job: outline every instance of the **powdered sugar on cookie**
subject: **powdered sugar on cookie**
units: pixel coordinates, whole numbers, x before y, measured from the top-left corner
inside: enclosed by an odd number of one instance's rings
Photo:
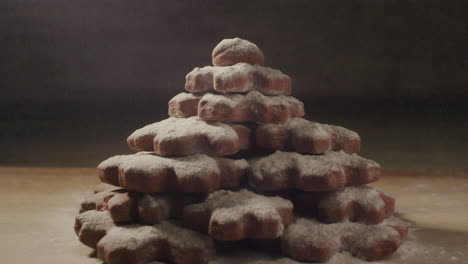
[[[253,43],[249,41],[243,39],[237,38],[232,39],[225,39],[220,42],[213,50],[212,55],[212,59],[213,65],[220,66],[224,66],[233,65],[240,62],[245,62],[251,64],[256,64],[263,65],[264,61],[264,56],[262,51]]]
[[[208,215],[211,217],[200,219],[203,222],[200,231],[207,231],[213,237],[220,240],[237,240],[245,238],[275,238],[281,235],[285,226],[291,222],[293,218],[292,210],[293,206],[291,202],[285,199],[278,197],[267,197],[244,189],[236,192],[221,190],[209,195],[207,199],[202,203],[187,206],[184,210],[184,220],[189,227],[192,221],[199,222],[196,218],[202,215]]]
[[[317,261],[321,262],[326,261],[337,252],[342,251],[348,251],[352,254],[370,260],[379,259],[391,254],[398,248],[402,240],[407,235],[407,224],[396,218],[391,218],[377,225],[365,225],[358,223],[349,222],[347,223],[323,224],[313,219],[299,218],[285,230],[283,237],[281,237],[283,253],[296,260],[309,261]]]
[[[252,91],[247,94],[216,94],[208,93],[203,95],[197,104],[189,104],[193,108],[173,107],[178,111],[171,111],[171,107],[169,114],[175,117],[184,117],[197,112],[198,117],[203,120],[230,122],[283,122],[294,117],[302,117],[304,114],[304,104],[292,96],[266,96],[257,91]],[[185,101],[177,100],[171,100],[173,104],[188,105]],[[182,98],[186,96],[179,96]]]
[[[376,163],[353,154],[354,155],[347,154],[342,151],[336,152],[328,152],[323,155],[302,155],[297,153],[276,151],[274,154],[259,158],[250,159],[251,171],[249,178],[250,183],[257,189],[262,190],[279,190],[283,189],[296,188],[307,191],[322,190],[335,190],[340,189],[347,185],[355,185],[369,183],[378,180],[380,176],[380,166]]]
[[[245,176],[247,167],[245,159],[237,161],[229,159],[212,157],[202,154],[197,154],[189,156],[173,158],[157,156],[152,153],[143,152],[131,155],[120,156],[116,158],[112,157],[111,162],[105,161],[101,163],[99,176],[103,182],[118,181],[113,185],[118,185],[128,190],[151,193],[156,192],[169,192],[173,191],[186,192],[211,192],[221,187],[221,183],[225,182],[222,178],[230,179],[228,183],[240,183]],[[114,180],[114,170],[118,170],[118,179]],[[112,165],[113,171],[104,165]]]
[[[292,118],[282,123],[274,124],[263,123],[258,126],[255,132],[257,146],[268,149],[296,151],[302,153],[320,154],[329,151],[334,151],[343,150],[349,153],[357,153],[360,149],[360,138],[358,134],[352,131],[342,127],[317,123],[301,118]]]
[[[247,135],[251,132],[246,126],[238,125],[234,128],[232,126],[218,122],[208,122],[201,120],[197,117],[183,118],[177,118],[171,117],[162,121],[148,125],[135,131],[128,137],[127,141],[130,148],[140,151],[146,150],[155,152],[156,154],[164,156],[175,156],[188,155],[198,153],[206,153],[215,156],[221,156],[233,154],[244,148],[250,144],[250,136],[239,135],[236,131],[246,131]]]
[[[255,90],[267,95],[290,95],[292,90],[290,77],[278,70],[257,65],[252,65],[245,63],[239,63],[232,66],[219,67],[207,66],[200,68],[196,68],[186,75],[185,89],[190,92],[212,92],[214,91],[224,93],[244,93]]]

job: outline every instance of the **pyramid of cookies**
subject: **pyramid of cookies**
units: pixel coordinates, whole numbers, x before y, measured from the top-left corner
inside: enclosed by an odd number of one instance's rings
[[[380,164],[356,155],[360,148],[360,138],[358,134],[343,127],[317,123],[304,119],[304,104],[292,96],[291,78],[278,70],[263,66],[265,56],[255,44],[238,38],[222,40],[212,51],[212,65],[194,69],[186,75],[185,91],[169,100],[169,118],[138,129],[128,137],[127,142],[135,154],[114,156],[98,164],[98,176],[102,182],[81,204],[80,214],[76,217],[75,231],[82,243],[97,250],[97,257],[109,264],[139,264],[157,260],[180,264],[206,263],[216,258],[216,248],[226,243],[243,245],[243,241],[253,241],[256,245],[276,241],[282,255],[298,261],[313,262],[325,262],[338,252],[345,251],[363,259],[372,260],[384,258],[397,250],[408,231],[407,224],[394,216],[395,200],[384,192],[367,185],[380,179]]]

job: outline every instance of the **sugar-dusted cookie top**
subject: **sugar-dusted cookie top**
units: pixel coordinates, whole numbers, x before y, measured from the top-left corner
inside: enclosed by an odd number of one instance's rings
[[[380,165],[373,161],[361,157],[355,154],[348,154],[342,151],[333,152],[328,152],[323,155],[304,155],[293,152],[285,152],[277,151],[270,155],[258,158],[249,159],[248,161],[251,167],[250,171],[249,180],[250,184],[259,190],[281,190],[294,188],[309,191],[337,190],[349,185],[361,185],[376,181],[380,178]]]
[[[205,153],[214,156],[223,156],[237,153],[239,150],[248,148],[250,144],[250,129],[242,125],[234,124],[231,125],[218,122],[206,122],[196,117],[184,118],[180,118],[170,117],[170,118],[148,125],[135,131],[127,138],[127,142],[130,148],[139,151],[153,151],[157,154],[163,156],[181,156],[199,153]]]
[[[287,227],[281,239],[281,243],[283,254],[299,261],[317,262],[324,262],[331,258],[334,254],[340,251],[347,251],[356,256],[369,260],[375,260],[383,258],[391,254],[396,251],[407,234],[408,230],[407,224],[396,217],[392,217],[377,225],[368,225],[352,222],[329,224],[323,224],[313,219],[303,218],[299,218]]]
[[[121,263],[132,264],[146,263],[153,260],[168,260],[172,263],[181,264],[188,264],[197,263],[204,264],[215,257],[215,250],[213,242],[211,238],[201,233],[184,228],[171,221],[164,221],[155,225],[135,225],[137,224],[118,226],[114,225],[111,220],[107,211],[88,211],[81,214],[76,217],[75,230],[81,241],[86,245],[97,249],[97,257],[108,264],[117,264]]]
[[[219,94],[207,93],[203,95],[197,95],[185,93],[181,93],[169,101],[169,115],[175,117],[186,117],[192,115],[197,115],[200,119],[205,120],[227,122],[283,122],[291,118],[304,116],[304,106],[302,102],[291,96],[266,96],[257,91],[252,91],[246,94]]]
[[[294,218],[293,213],[293,206],[291,202],[285,199],[278,197],[269,197],[254,193],[245,189],[238,191],[232,191],[220,190],[209,195],[207,199],[203,202],[198,204],[188,205],[183,211],[184,221],[186,225],[202,232],[208,232],[210,236],[218,240],[238,240],[246,238],[276,238],[282,235],[284,227],[290,223]]]
[[[221,187],[226,188],[238,187],[244,181],[248,164],[244,159],[236,160],[225,158],[216,158],[201,154],[197,154],[189,156],[173,158],[167,157],[162,157],[150,152],[140,152],[132,155],[120,155],[112,157],[102,162],[98,166],[98,174],[102,182],[122,187],[128,190],[140,192],[152,193],[157,192],[211,192]]]
[[[262,51],[253,43],[249,41],[243,39],[237,38],[232,39],[225,39],[216,45],[212,52],[212,61],[213,65],[218,66],[226,66],[233,65],[240,62],[263,65],[264,63],[264,55]]]
[[[208,66],[201,68],[196,68],[186,75],[185,89],[190,92],[209,92],[232,93],[243,93],[256,90],[266,95],[290,95],[292,90],[291,83],[291,78],[280,71],[270,68],[257,65],[252,65],[245,63],[239,63],[231,66],[219,67]]]
[[[294,204],[303,213],[317,217],[320,221],[329,222],[358,221],[368,224],[376,224],[381,222],[386,218],[393,214],[395,206],[395,199],[379,189],[364,185],[360,186],[348,186],[341,190],[333,191],[309,192],[296,192],[294,200]]]
[[[95,248],[100,239],[106,235],[108,230],[114,226],[114,224],[109,212],[107,211],[102,211],[90,210],[81,213],[75,217],[74,230],[80,241],[80,242],[89,247]]]
[[[293,118],[281,123],[267,123],[259,124],[255,131],[255,136],[256,146],[263,148],[277,150],[286,150],[304,153],[319,154],[331,151],[343,150],[349,153],[357,153],[360,149],[360,138],[357,133],[343,127],[313,122],[302,118]]]

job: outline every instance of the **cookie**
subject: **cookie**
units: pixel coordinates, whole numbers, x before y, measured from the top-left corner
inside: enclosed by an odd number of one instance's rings
[[[102,210],[106,210],[107,206],[106,204],[107,200],[114,196],[116,194],[120,191],[124,190],[119,187],[112,188],[106,189],[102,189],[101,186],[103,185],[98,185],[100,186],[96,186],[94,191],[93,192],[88,194],[83,198],[81,202],[79,211],[80,213],[91,210],[96,210],[100,211]],[[113,185],[105,184],[108,186],[112,186]]]
[[[186,206],[183,211],[184,224],[189,227],[196,230],[207,233],[216,240],[239,240],[247,238],[255,238],[259,239],[276,238],[282,235],[285,226],[294,220],[293,211],[293,206],[291,202],[285,199],[278,197],[270,197],[259,195],[245,189],[235,192],[223,190],[210,194],[204,202]]]
[[[244,93],[255,90],[266,95],[290,95],[292,90],[291,82],[291,78],[278,70],[257,65],[252,65],[245,63],[239,63],[231,66],[219,67],[208,66],[201,68],[196,68],[186,75],[185,89],[190,92],[194,93],[207,92],[232,93]]]
[[[170,218],[181,218],[182,214],[182,210],[184,206],[198,202],[202,200],[203,195],[165,194],[156,194],[134,193],[121,189],[119,190],[107,190],[89,195],[82,203],[80,213],[91,210],[97,210],[101,211],[108,210],[114,222],[119,224],[137,222],[144,224],[155,224]]]
[[[334,152],[328,152],[323,155],[304,155],[293,152],[285,152],[277,151],[270,155],[258,158],[248,159],[250,166],[249,183],[258,190],[269,191],[290,189],[294,188],[306,191],[338,190],[348,185],[360,185],[377,181],[380,177],[381,170],[379,164],[375,162],[361,157],[355,154],[348,154],[342,151]]]
[[[293,151],[303,153],[320,154],[329,151],[334,151],[343,150],[348,153],[357,153],[360,149],[360,138],[357,133],[342,127],[312,122],[302,118],[292,118],[283,123],[273,124],[264,123],[258,125],[255,131],[255,142],[257,147],[268,149]]]
[[[212,52],[212,61],[213,65],[218,66],[227,66],[236,64],[240,62],[263,65],[264,63],[264,55],[262,51],[253,43],[249,41],[243,39],[237,38],[232,39],[225,39],[216,45]]]
[[[324,262],[328,260],[336,253],[340,251],[347,251],[356,256],[368,260],[378,260],[390,255],[396,251],[407,234],[408,230],[407,224],[398,218],[392,217],[377,225],[369,225],[353,222],[326,224],[321,223],[313,219],[299,218],[287,227],[281,239],[281,245],[283,254],[294,259],[299,261],[318,262]]]
[[[174,192],[199,193],[211,192],[220,188],[226,188],[239,187],[245,180],[248,163],[244,160],[236,160],[225,158],[216,158],[201,154],[197,154],[189,156],[176,158],[162,157],[149,152],[140,152],[132,155],[120,155],[109,158],[98,165],[98,174],[102,182],[122,187],[128,190],[147,193]]]
[[[377,224],[393,214],[395,207],[395,199],[384,192],[378,189],[368,186],[348,186],[341,190],[320,192],[299,192],[295,194],[294,203],[296,208],[308,215],[316,216],[319,221],[332,223],[333,222],[355,221],[362,222],[366,224]]]
[[[217,94],[207,93],[202,96],[184,93],[178,95],[169,101],[169,115],[175,117],[185,117],[197,113],[198,117],[203,120],[230,122],[259,122],[272,123],[283,122],[291,118],[304,116],[304,108],[303,103],[291,96],[266,96],[257,91],[252,91],[246,94]],[[198,104],[190,103],[186,103],[195,101],[199,100]],[[188,109],[187,105],[194,107],[194,109]]]
[[[197,116],[198,112],[198,106],[199,102],[203,96],[203,94],[181,93],[172,98],[168,103],[168,114],[173,117],[185,118],[193,116]]]
[[[130,135],[127,139],[128,146],[137,151],[153,151],[157,154],[163,156],[184,156],[199,153],[204,153],[213,156],[221,156],[230,155],[236,153],[242,149],[247,149],[250,145],[250,129],[242,125],[234,124],[229,125],[218,122],[208,122],[200,120],[196,117],[184,118],[177,118],[171,117],[162,121],[151,124],[137,130]]]
[[[211,238],[203,234],[179,226],[173,222],[165,221],[155,225],[131,225],[117,226],[113,225],[108,212],[94,211],[88,211],[77,216],[76,220],[75,229],[81,241],[86,245],[97,249],[97,257],[108,264],[136,264],[145,263],[154,260],[167,260],[173,263],[182,264],[201,263],[206,263],[215,257],[215,250],[213,242]]]
[[[105,236],[110,228],[114,226],[113,221],[108,211],[101,211],[91,210],[79,214],[75,219],[74,229],[76,234],[78,237],[80,242],[87,246],[92,248],[96,248],[97,244],[101,238]]]

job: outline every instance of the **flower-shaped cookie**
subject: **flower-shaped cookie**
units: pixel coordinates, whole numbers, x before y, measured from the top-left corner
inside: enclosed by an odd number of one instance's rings
[[[407,224],[396,217],[392,217],[377,225],[369,225],[353,222],[326,224],[321,223],[313,219],[299,218],[287,227],[281,239],[281,245],[283,254],[299,261],[316,262],[324,262],[331,258],[334,254],[340,251],[347,251],[356,256],[369,260],[377,260],[389,255],[396,251],[407,234],[408,230]]]
[[[276,238],[282,235],[284,228],[294,219],[292,202],[279,197],[269,197],[257,194],[247,190],[243,189],[236,192],[221,190],[209,195],[207,199],[202,203],[189,205],[184,208],[183,213],[184,221],[185,225],[193,229],[208,233],[212,237],[218,240],[240,240],[246,238]]]
[[[162,192],[211,192],[221,187],[225,188],[238,187],[244,181],[248,167],[248,163],[244,160],[236,160],[224,158],[216,158],[201,154],[197,154],[185,157],[171,158],[158,156],[148,152],[140,152],[132,155],[120,155],[112,157],[102,162],[98,166],[98,174],[102,182],[122,187],[128,190],[133,191],[149,193]]]
[[[242,149],[248,148],[250,144],[250,129],[242,125],[234,124],[230,125],[217,122],[208,122],[200,120],[196,117],[184,118],[177,118],[171,117],[162,121],[151,124],[137,130],[130,135],[127,140],[129,147],[138,151],[153,151],[157,154],[163,156],[181,156],[199,153],[205,153],[214,156],[223,156],[233,154]]]
[[[360,149],[360,138],[357,133],[342,127],[317,123],[301,118],[293,118],[281,123],[273,124],[269,123],[259,124],[255,131],[255,136],[256,146],[267,149],[278,150],[285,150],[303,153],[321,154],[330,151],[334,151],[343,150],[348,153],[357,153]]]
[[[304,116],[304,108],[303,103],[291,96],[266,96],[257,91],[252,91],[246,94],[218,94],[208,93],[201,95],[182,93],[176,96],[169,101],[169,115],[175,117],[186,117],[196,115],[203,120],[229,122],[274,122],[283,122],[291,118]]]
[[[183,228],[172,222],[168,221],[164,221],[158,224],[150,226],[146,225],[134,225],[114,226],[107,211],[97,211],[91,210],[76,216],[75,231],[81,242],[90,247],[97,248],[97,257],[108,264],[135,264],[146,263],[153,260],[167,260],[177,264],[187,264],[198,263],[203,264],[214,258],[215,254],[214,244],[211,238],[198,232]]]
[[[290,77],[277,70],[267,67],[256,65],[252,65],[245,63],[239,63],[232,66],[219,67],[207,66],[200,68],[196,68],[186,75],[185,89],[190,92],[196,93],[205,92],[236,93],[244,93],[255,90],[267,95],[290,95],[292,90]]]
[[[125,223],[138,222],[144,224],[155,224],[170,218],[180,218],[182,215],[182,210],[184,206],[201,201],[204,195],[168,194],[152,194],[129,192],[123,189],[111,189],[87,195],[81,204],[80,213],[91,210],[97,210],[101,211],[108,210],[113,221],[120,224]]]
[[[295,188],[307,191],[337,190],[349,185],[361,185],[376,181],[380,178],[380,165],[373,161],[361,157],[355,154],[348,154],[342,151],[334,152],[328,152],[323,155],[304,155],[293,152],[285,152],[277,151],[274,153],[264,157],[249,159],[250,169],[249,181],[252,186],[259,190],[263,190],[267,191],[289,189]]]
[[[395,199],[379,189],[364,185],[362,186],[348,186],[341,190],[334,191],[310,192],[299,192],[295,194],[294,204],[296,208],[307,214],[316,216],[320,221],[329,222],[357,221],[369,224],[377,224],[393,214],[395,206]]]

